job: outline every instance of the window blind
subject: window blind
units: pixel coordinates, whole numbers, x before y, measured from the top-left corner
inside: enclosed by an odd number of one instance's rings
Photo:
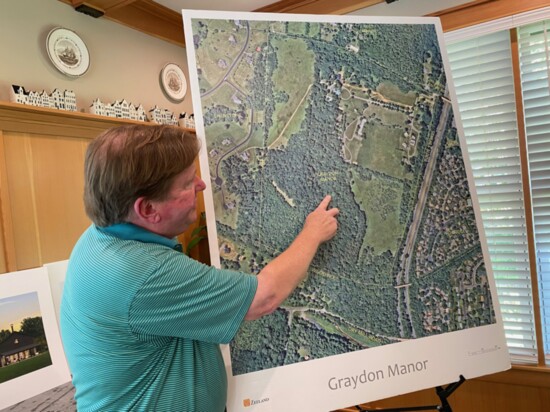
[[[501,31],[484,36],[448,44],[448,52],[453,80],[477,194],[493,272],[509,351],[515,363],[537,363],[537,353],[532,294],[522,184],[510,40],[508,31]]]
[[[546,364],[550,363],[550,85],[549,81],[550,63],[549,36],[550,19],[518,28],[518,43],[520,58],[520,70],[524,107],[532,201],[533,210],[534,230],[541,312],[541,320],[544,338],[544,351],[546,355]]]

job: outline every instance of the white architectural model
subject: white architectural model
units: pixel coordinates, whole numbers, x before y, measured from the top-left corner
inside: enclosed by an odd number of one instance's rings
[[[182,127],[191,129],[195,129],[195,125],[194,114],[189,114],[188,116],[186,112],[184,112],[180,114],[178,122],[179,126]]]
[[[144,109],[142,105],[135,106],[124,99],[121,101],[116,101],[113,103],[102,103],[98,97],[90,107],[89,112],[93,114],[104,116],[134,120],[141,121],[147,121],[147,117]]]
[[[179,119],[170,111],[166,109],[162,109],[155,105],[149,112],[149,117],[141,104],[135,106],[125,99],[116,101],[112,103],[104,103],[98,98],[92,102],[89,109],[89,113],[96,115],[140,121],[149,121],[160,124],[174,125],[182,127],[194,129],[194,115],[185,113],[180,114]],[[66,90],[62,91],[56,89],[49,95],[45,91],[39,92],[31,91],[27,92],[24,87],[17,85],[12,85],[10,92],[10,101],[16,103],[41,107],[72,111],[77,111],[76,96],[74,92]]]
[[[149,112],[149,120],[154,123],[165,124],[170,124],[176,126],[178,125],[178,120],[170,110],[166,109],[162,109],[155,105]]]
[[[77,111],[76,100],[76,96],[74,92],[69,90],[61,91],[55,88],[52,93],[48,95],[45,91],[39,92],[31,91],[27,92],[22,86],[12,85],[10,92],[10,101],[13,102],[22,104],[70,111]]]

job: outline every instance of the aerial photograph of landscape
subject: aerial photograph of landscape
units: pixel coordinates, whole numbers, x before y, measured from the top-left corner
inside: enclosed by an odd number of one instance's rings
[[[437,34],[432,24],[369,24],[193,18],[192,22],[193,46],[198,80],[210,179],[206,182],[212,191],[221,267],[257,274],[267,263],[285,249],[301,229],[305,218],[327,194],[332,195],[331,206],[340,208],[338,232],[334,239],[321,246],[306,279],[274,314],[244,324],[230,347],[232,374],[238,375],[395,343],[488,325],[496,322],[466,171]]]

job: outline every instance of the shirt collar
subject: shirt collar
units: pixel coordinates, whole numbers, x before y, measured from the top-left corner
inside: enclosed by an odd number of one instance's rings
[[[97,227],[100,231],[124,240],[133,240],[145,243],[157,243],[174,249],[175,248],[181,247],[176,238],[170,239],[156,234],[131,223],[121,223],[105,227]]]

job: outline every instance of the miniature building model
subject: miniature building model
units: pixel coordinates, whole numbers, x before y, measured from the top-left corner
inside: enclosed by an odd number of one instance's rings
[[[184,112],[180,114],[178,122],[179,126],[182,127],[193,129],[195,129],[195,127],[194,114],[189,114],[188,116],[186,112]]]
[[[166,109],[160,109],[155,105],[149,112],[149,117],[150,121],[156,123],[160,124],[173,125],[178,125],[178,121],[172,112]]]
[[[147,121],[147,116],[141,104],[137,106],[135,106],[124,99],[121,101],[116,101],[113,103],[102,103],[98,97],[92,103],[89,110],[90,113],[98,115],[112,117],[141,121]]]
[[[64,91],[60,91],[56,89],[50,94],[48,94],[44,91],[40,92],[32,91],[27,92],[24,87],[17,85],[12,85],[10,92],[10,101],[16,103],[41,107],[71,111],[77,111],[75,92],[66,90]]]
[[[92,102],[89,109],[89,113],[97,115],[145,122],[149,120],[154,123],[172,125],[178,125],[189,128],[194,128],[194,118],[193,114],[186,117],[186,113],[182,113],[178,120],[171,111],[154,106],[149,112],[149,119],[142,105],[140,104],[136,106],[124,99],[116,101],[112,103],[104,103],[98,98]],[[10,92],[10,101],[21,104],[71,111],[77,111],[76,96],[74,92],[70,91],[61,91],[56,89],[49,95],[45,91],[39,92],[31,91],[27,92],[24,87],[17,85],[12,85]]]

